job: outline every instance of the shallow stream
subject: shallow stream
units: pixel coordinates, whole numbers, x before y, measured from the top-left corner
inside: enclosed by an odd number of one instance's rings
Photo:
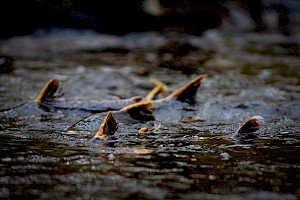
[[[0,74],[0,144],[0,197],[6,199],[53,199],[57,198],[74,199],[250,199],[300,199],[300,34],[286,36],[276,33],[225,33],[214,30],[208,31],[201,36],[192,36],[149,32],[128,34],[124,36],[114,36],[85,31],[63,31],[52,33],[38,33],[28,36],[16,37],[0,42],[0,53],[13,58],[13,72]],[[61,82],[62,90],[66,99],[79,101],[104,99],[109,100],[125,99],[138,95],[144,97],[154,86],[149,80],[157,79],[163,82],[171,89],[177,89],[198,75],[204,73],[208,75],[198,91],[192,115],[193,123],[184,121],[165,123],[158,121],[130,124],[121,123],[113,139],[100,144],[94,144],[90,142],[107,112],[93,114],[79,110],[57,109],[49,110],[41,108],[33,101],[48,80],[55,78]],[[245,121],[255,115],[259,115],[265,118],[265,125],[261,128],[259,138],[249,143],[240,142],[229,136]],[[138,132],[143,126],[155,131],[143,133]],[[173,115],[171,111],[166,110],[165,117]]]

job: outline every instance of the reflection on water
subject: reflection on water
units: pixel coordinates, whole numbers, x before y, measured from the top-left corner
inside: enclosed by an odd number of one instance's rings
[[[231,36],[212,31],[201,37],[187,36],[179,38],[150,33],[137,37],[142,41],[132,41],[133,36],[113,37],[89,33],[88,37],[94,41],[106,41],[102,51],[101,42],[94,46],[85,42],[87,37],[73,36],[78,42],[82,39],[83,48],[79,45],[72,50],[70,43],[58,52],[57,43],[66,42],[60,35],[51,37],[53,44],[45,38],[21,37],[7,41],[1,51],[9,55],[20,56],[15,61],[15,71],[11,74],[1,75],[0,118],[0,167],[0,197],[11,199],[53,199],[59,197],[89,199],[95,198],[104,199],[254,199],[298,199],[300,195],[300,153],[300,137],[299,50],[299,36],[295,35],[291,36],[243,34]],[[99,99],[115,100],[139,95],[144,96],[154,87],[148,80],[154,77],[166,83],[171,89],[180,87],[188,80],[204,72],[209,76],[199,90],[195,110],[190,117],[201,119],[194,122],[163,123],[158,121],[132,124],[119,124],[119,128],[114,137],[97,145],[90,142],[106,113],[91,114],[83,111],[63,109],[44,110],[40,108],[31,100],[35,98],[45,82],[52,78],[58,78],[61,82],[66,99],[76,100]],[[262,115],[266,121],[259,138],[249,143],[242,143],[230,137],[245,120],[254,115]],[[178,59],[165,49],[174,41],[192,44],[194,46]],[[14,46],[25,42],[29,38],[33,46],[25,46],[23,51],[14,52]],[[115,48],[127,49],[127,51],[109,52],[106,46],[110,44]],[[38,44],[46,42],[53,50],[50,56],[43,45],[37,48]],[[137,132],[142,126],[156,131],[143,133]],[[184,66],[188,66],[188,71],[184,71]],[[173,62],[177,67],[171,68]]]
[[[231,144],[219,136],[187,137],[183,136],[175,138],[169,135],[159,135],[155,140],[151,139],[132,142],[128,141],[119,142],[112,147],[104,146],[97,148],[86,145],[70,146],[68,144],[54,143],[44,139],[23,139],[1,135],[1,196],[15,198],[53,198],[59,196],[72,197],[91,197],[124,198],[138,197],[152,199],[177,198],[196,198],[198,194],[207,200],[212,197],[208,194],[223,195],[232,195],[242,199],[246,196],[255,196],[259,198],[272,195],[276,199],[297,199],[292,194],[297,194],[299,181],[298,176],[300,168],[295,161],[299,160],[299,147],[288,145],[283,145],[275,141],[260,141],[256,144],[250,145],[243,145]]]

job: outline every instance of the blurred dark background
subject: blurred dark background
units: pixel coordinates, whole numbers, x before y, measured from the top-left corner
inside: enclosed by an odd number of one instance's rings
[[[18,35],[30,34],[40,29],[49,30],[59,28],[86,29],[91,29],[99,32],[120,35],[132,32],[147,31],[172,31],[181,32],[199,35],[205,30],[222,26],[228,27],[238,25],[239,18],[236,14],[235,8],[245,11],[251,20],[253,31],[263,31],[267,29],[267,25],[264,19],[265,11],[271,11],[276,19],[276,23],[279,31],[285,34],[289,34],[291,26],[291,7],[298,6],[299,10],[299,2],[296,0],[279,1],[273,0],[238,0],[234,1],[226,0],[143,0],[130,0],[128,1],[120,0],[27,0],[2,0],[0,4],[0,19],[1,21],[0,38],[7,38]]]

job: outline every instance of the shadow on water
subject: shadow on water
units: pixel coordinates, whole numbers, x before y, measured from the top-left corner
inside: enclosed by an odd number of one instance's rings
[[[300,134],[299,53],[298,35],[286,36],[262,33],[228,35],[215,31],[209,31],[202,36],[174,36],[152,33],[131,34],[120,37],[84,32],[68,35],[60,34],[41,37],[28,36],[13,38],[4,42],[0,52],[15,57],[14,70],[11,74],[1,75],[0,118],[0,167],[0,197],[11,199],[52,199],[60,197],[71,199],[77,198],[86,199],[134,199],[298,199],[300,195],[300,165],[299,160]],[[42,109],[32,102],[45,83],[52,78],[60,79],[66,99],[81,101],[95,99],[119,100],[139,95],[144,97],[154,86],[148,81],[153,78],[163,81],[172,89],[181,87],[187,81],[202,73],[207,73],[208,77],[199,90],[194,110],[187,111],[195,121],[185,121],[166,123],[158,121],[132,124],[120,123],[117,131],[111,139],[99,144],[94,144],[90,142],[107,112],[96,114],[78,110],[58,109]],[[244,121],[254,115],[262,115],[266,121],[259,138],[247,143],[242,143],[231,136]],[[144,127],[153,130],[145,133],[137,132]],[[77,41],[77,46],[70,41]]]

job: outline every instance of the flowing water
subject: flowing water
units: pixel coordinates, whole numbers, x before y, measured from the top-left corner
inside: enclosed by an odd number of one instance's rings
[[[300,37],[299,33],[286,36],[276,33],[234,33],[230,34],[214,30],[209,30],[201,36],[192,36],[151,32],[130,34],[123,36],[114,36],[90,32],[63,31],[50,34],[39,33],[29,36],[15,37],[1,42],[0,50],[2,54],[14,58],[14,72],[0,74],[0,120],[0,153],[0,197],[4,199],[52,199],[56,198],[75,199],[268,199],[300,199],[300,191]],[[154,86],[149,79],[157,79],[167,84],[171,90],[179,88],[196,76],[204,73],[209,74],[197,92],[196,103],[190,117],[195,120],[164,123],[156,120],[144,123],[120,123],[114,137],[100,144],[94,144],[90,142],[107,112],[93,114],[85,111],[62,109],[46,109],[33,102],[44,85],[49,80],[56,77],[61,83],[65,99],[81,101],[105,99],[110,100],[124,99],[139,95],[144,97]],[[254,115],[264,116],[265,121],[258,138],[248,143],[234,139],[232,135],[243,122]],[[162,114],[164,118],[172,117],[173,111],[166,109]],[[153,131],[139,134],[139,129],[145,127]]]

